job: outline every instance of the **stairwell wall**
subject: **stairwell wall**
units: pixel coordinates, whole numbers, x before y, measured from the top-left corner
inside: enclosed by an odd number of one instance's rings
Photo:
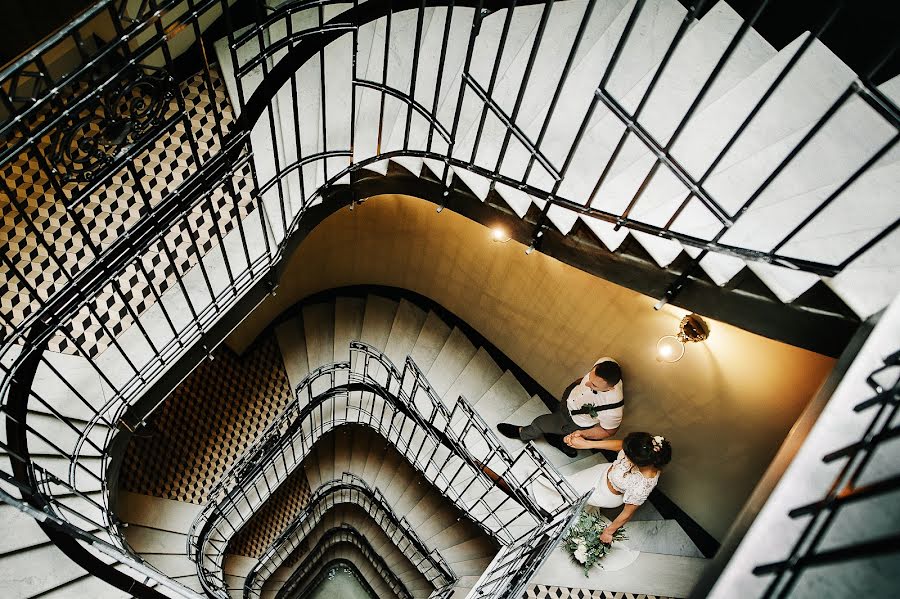
[[[644,429],[667,436],[673,442],[675,459],[659,483],[662,490],[712,535],[721,540],[788,431],[835,362],[830,358],[761,337],[721,322],[709,321],[712,333],[708,341],[688,347],[683,360],[671,365],[655,360],[655,344],[660,336],[674,333],[685,311],[671,305],[658,312],[651,309],[656,299],[625,289],[536,252],[527,256],[521,243],[493,243],[487,228],[448,210],[436,214],[434,205],[409,196],[389,195],[371,198],[353,211],[341,210],[321,222],[290,259],[276,296],[270,297],[228,338],[229,347],[241,353],[273,318],[307,295],[334,287],[373,284],[406,288],[435,300],[475,328],[548,390],[557,394],[576,377],[586,372],[597,357],[608,355],[620,360],[625,374],[626,414],[621,433]]]

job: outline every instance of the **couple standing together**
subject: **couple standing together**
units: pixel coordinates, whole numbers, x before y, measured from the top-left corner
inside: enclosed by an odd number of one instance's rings
[[[612,534],[628,521],[658,483],[661,470],[671,459],[671,445],[664,437],[643,432],[632,432],[622,440],[609,439],[618,432],[623,417],[624,401],[621,367],[613,359],[606,357],[598,359],[590,371],[567,387],[560,402],[551,413],[537,417],[530,424],[522,426],[506,423],[497,424],[498,431],[505,436],[527,442],[544,436],[549,443],[570,457],[576,457],[578,449],[602,449],[619,451],[615,462],[595,465],[567,478],[579,494],[592,493],[587,503],[597,507],[610,508],[624,506],[622,512],[600,535],[600,541],[607,543],[612,542]]]

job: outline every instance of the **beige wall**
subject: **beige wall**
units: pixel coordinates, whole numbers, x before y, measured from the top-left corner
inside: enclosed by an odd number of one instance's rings
[[[610,283],[537,252],[526,256],[520,243],[491,243],[487,228],[447,210],[439,214],[425,201],[403,196],[382,196],[370,199],[354,211],[344,209],[328,218],[309,235],[291,260],[277,296],[266,301],[227,342],[239,352],[280,312],[312,292],[352,284],[378,284],[410,289],[437,301],[474,327],[551,392],[558,393],[577,376],[583,374],[598,356],[610,355],[620,361],[625,374],[626,411],[622,431],[645,430],[667,436],[673,443],[674,460],[661,479],[660,488],[712,534],[721,539],[799,413],[832,367],[834,360],[710,320],[711,336],[706,342],[689,346],[683,359],[673,365],[655,361],[655,344],[660,335],[673,334],[684,311],[670,306],[658,312],[651,309],[656,300]]]

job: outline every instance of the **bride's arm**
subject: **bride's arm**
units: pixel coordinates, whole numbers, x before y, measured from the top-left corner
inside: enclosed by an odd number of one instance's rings
[[[629,521],[639,506],[637,505],[627,503],[623,505],[623,509],[616,519],[609,524],[603,531],[600,536],[601,542],[608,543],[612,543],[612,534],[627,522]]]
[[[584,437],[579,430],[568,435],[564,439],[565,443],[574,448],[579,449],[590,449],[592,448],[619,451],[622,449],[623,440],[591,440]]]

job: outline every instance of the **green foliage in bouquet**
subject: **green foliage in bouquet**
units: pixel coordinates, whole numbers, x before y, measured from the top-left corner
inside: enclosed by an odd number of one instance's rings
[[[583,511],[577,523],[570,528],[563,542],[563,546],[577,563],[583,566],[585,576],[589,576],[589,570],[599,562],[608,552],[611,548],[611,544],[601,543],[600,535],[609,522],[604,518]],[[621,527],[613,533],[613,542],[627,539],[624,527]]]

